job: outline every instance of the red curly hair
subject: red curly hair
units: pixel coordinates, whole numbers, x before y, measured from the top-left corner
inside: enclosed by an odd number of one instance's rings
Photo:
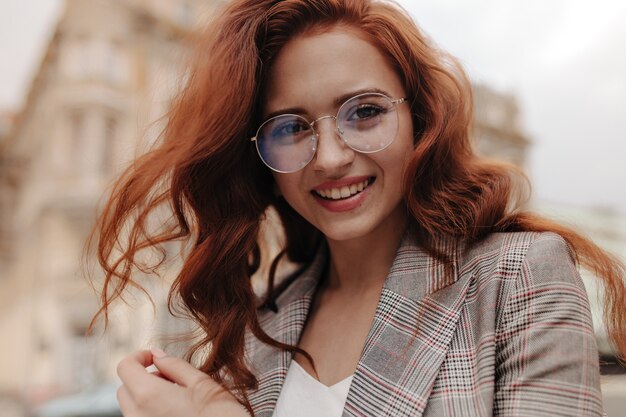
[[[391,2],[371,0],[234,0],[199,38],[187,83],[172,107],[162,142],[131,165],[118,180],[96,226],[97,254],[105,273],[101,313],[106,317],[109,306],[130,286],[138,285],[131,276],[140,266],[139,252],[175,239],[188,242],[184,263],[170,291],[170,300],[179,299],[203,331],[203,338],[190,349],[189,357],[210,343],[210,353],[203,359],[200,369],[233,391],[248,406],[245,391],[258,383],[244,361],[244,336],[247,330],[264,343],[303,353],[295,346],[284,345],[268,337],[258,325],[257,310],[261,302],[253,290],[250,279],[260,264],[259,227],[269,207],[276,208],[283,225],[287,244],[272,265],[269,289],[264,301],[269,303],[280,290],[273,287],[273,272],[281,255],[301,264],[309,263],[323,236],[274,193],[272,173],[262,164],[248,139],[258,125],[265,81],[276,55],[294,36],[339,25],[358,31],[386,55],[405,87],[413,119],[415,150],[404,176],[404,203],[418,229],[418,243],[435,257],[445,257],[435,249],[435,240],[443,235],[474,243],[495,232],[550,231],[563,235],[581,265],[590,269],[602,280],[605,290],[605,319],[610,337],[621,355],[626,355],[626,295],[623,264],[572,230],[521,209],[528,188],[523,175],[506,165],[485,161],[474,154],[470,140],[472,97],[468,80],[455,60],[432,45],[403,9]],[[174,216],[155,230],[151,225],[153,215],[166,209]]]

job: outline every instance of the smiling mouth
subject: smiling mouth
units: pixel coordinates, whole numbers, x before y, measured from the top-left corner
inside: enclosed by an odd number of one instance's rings
[[[372,177],[360,182],[348,185],[342,187],[332,188],[321,190],[312,190],[311,192],[316,196],[325,200],[334,201],[347,199],[352,197],[360,193],[369,186],[374,183],[376,177]]]

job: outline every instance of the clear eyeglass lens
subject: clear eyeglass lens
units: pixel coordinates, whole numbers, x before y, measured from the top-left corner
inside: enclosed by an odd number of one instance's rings
[[[346,101],[339,109],[336,120],[338,132],[349,147],[359,152],[370,153],[380,151],[392,143],[395,138],[398,127],[398,118],[394,103],[388,98],[381,94],[372,93],[360,95]],[[312,160],[315,154],[317,145],[317,137],[310,123],[302,117],[297,115],[281,115],[265,121],[257,132],[256,142],[258,151],[261,158],[268,167],[279,172],[294,172],[301,169]]]
[[[280,172],[294,172],[304,167],[313,158],[316,148],[316,140],[315,133],[306,119],[296,115],[281,115],[268,120],[259,129],[257,133],[257,147],[260,157],[268,167]]]
[[[347,144],[353,149],[360,152],[369,153],[380,151],[392,143],[396,136],[398,124],[397,113],[393,102],[385,96],[380,94],[368,94],[355,97],[345,102],[339,110],[337,118],[337,126]]]

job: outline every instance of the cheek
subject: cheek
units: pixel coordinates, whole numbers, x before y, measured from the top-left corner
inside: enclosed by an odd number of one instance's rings
[[[396,196],[402,194],[403,190],[404,175],[406,171],[408,164],[412,158],[414,149],[412,141],[412,136],[406,135],[395,139],[398,141],[393,143],[393,148],[389,149],[388,153],[381,153],[380,158],[378,162],[384,174],[384,180],[385,188],[390,194]]]
[[[406,166],[413,156],[416,144],[415,142],[414,133],[412,129],[412,124],[409,118],[409,122],[406,127],[402,132],[402,136],[397,138],[399,142],[400,153],[398,161],[403,161],[399,164],[403,172]]]
[[[413,122],[413,117],[410,110],[408,109],[403,109],[404,111],[400,116],[399,124],[398,135],[397,139],[403,142],[407,146],[414,147],[415,143],[415,134]]]
[[[282,174],[274,173],[274,187],[273,187],[275,195],[284,197],[288,201],[292,199],[294,194],[297,189],[296,183],[297,183],[296,179],[294,178],[294,174]]]
[[[405,135],[405,136],[397,138],[393,144],[393,148],[391,148],[389,153],[381,155],[380,163],[385,167],[384,169],[390,174],[396,176],[402,176],[408,163],[412,158],[414,150],[413,139],[412,135]]]

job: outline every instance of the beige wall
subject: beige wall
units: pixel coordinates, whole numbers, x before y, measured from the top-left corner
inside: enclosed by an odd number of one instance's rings
[[[80,262],[86,237],[93,221],[97,205],[111,179],[132,159],[141,140],[155,140],[159,127],[148,125],[164,113],[176,89],[180,63],[186,52],[185,38],[219,1],[67,0],[65,12],[54,34],[15,129],[2,140],[1,154],[3,179],[0,183],[0,242],[0,334],[3,341],[0,359],[0,392],[40,402],[53,395],[78,389],[113,377],[116,361],[129,350],[148,343],[164,328],[170,331],[172,321],[159,309],[156,314],[160,320],[153,324],[155,314],[142,297],[131,301],[133,308],[120,304],[112,313],[112,326],[107,334],[85,338],[83,334],[97,307],[97,300],[84,275]],[[164,290],[154,290],[156,304],[162,307]]]

